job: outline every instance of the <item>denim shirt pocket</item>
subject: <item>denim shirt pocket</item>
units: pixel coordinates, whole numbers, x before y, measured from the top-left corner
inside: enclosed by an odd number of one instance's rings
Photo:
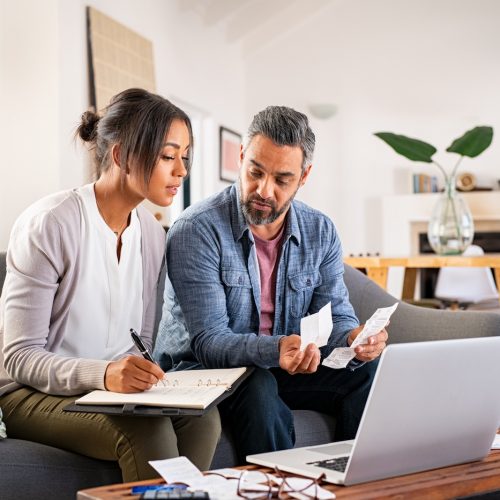
[[[251,310],[252,300],[253,300],[252,289],[250,278],[246,270],[232,269],[222,269],[221,274],[222,280],[226,289],[226,303],[228,314],[230,318],[234,315],[238,316],[242,310]]]
[[[319,271],[310,271],[308,272],[303,272],[289,277],[290,297],[290,313],[292,317],[301,318],[305,316],[309,307],[315,288],[321,285],[322,279]]]

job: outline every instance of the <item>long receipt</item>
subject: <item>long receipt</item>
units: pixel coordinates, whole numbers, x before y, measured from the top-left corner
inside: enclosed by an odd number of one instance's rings
[[[397,307],[398,303],[396,302],[393,306],[384,308],[378,308],[372,316],[368,319],[360,333],[349,347],[335,348],[328,357],[323,360],[323,365],[334,369],[338,369],[345,368],[350,361],[355,357],[355,353],[354,348],[358,345],[366,342],[369,337],[378,333],[387,325],[391,316]]]

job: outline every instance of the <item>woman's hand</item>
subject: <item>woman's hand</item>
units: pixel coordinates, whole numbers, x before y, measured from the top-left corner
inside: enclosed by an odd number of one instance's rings
[[[110,362],[107,367],[104,378],[104,383],[106,390],[116,392],[129,393],[140,392],[149,389],[163,379],[165,374],[159,366],[139,356],[130,355],[117,361]]]

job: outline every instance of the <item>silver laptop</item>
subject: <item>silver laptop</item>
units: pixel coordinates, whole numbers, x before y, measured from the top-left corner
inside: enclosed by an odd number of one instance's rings
[[[309,477],[317,477],[324,472],[328,482],[348,485],[483,459],[490,450],[500,419],[500,337],[451,340],[389,345],[382,354],[355,440],[247,456],[248,462],[270,467],[278,466],[282,470]]]

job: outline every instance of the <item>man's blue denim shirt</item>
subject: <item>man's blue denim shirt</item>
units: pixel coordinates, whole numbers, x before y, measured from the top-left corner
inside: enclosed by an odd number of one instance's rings
[[[332,221],[325,215],[298,201],[293,201],[287,214],[284,240],[277,271],[274,326],[272,336],[259,336],[260,308],[260,278],[253,236],[240,208],[238,188],[234,185],[213,196],[187,209],[172,226],[167,236],[167,254],[168,272],[173,289],[167,279],[164,306],[154,355],[158,359],[171,357],[173,364],[192,355],[206,368],[218,368],[253,365],[266,368],[279,366],[279,340],[281,336],[300,332],[300,321],[303,316],[316,312],[328,302],[332,304],[333,329],[327,345],[320,350],[323,358],[337,346],[347,347],[347,336],[359,323],[351,306],[343,277],[344,269],[340,242]],[[188,332],[191,352],[187,350]],[[181,328],[184,320],[188,330]],[[361,363],[354,361],[352,368]]]

